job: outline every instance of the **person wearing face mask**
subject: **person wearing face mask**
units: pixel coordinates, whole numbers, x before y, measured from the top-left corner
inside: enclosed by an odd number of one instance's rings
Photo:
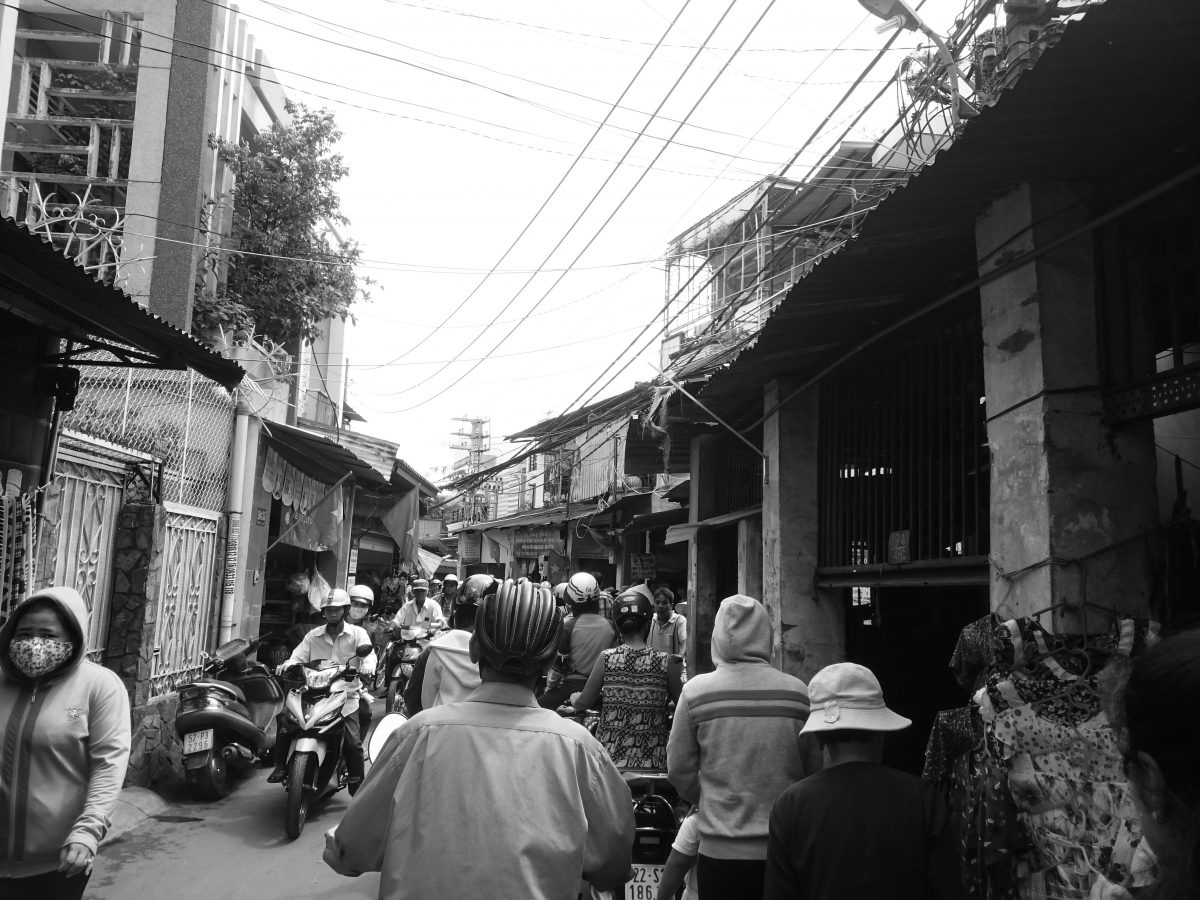
[[[369,586],[355,584],[348,589],[350,604],[346,622],[364,629],[370,637],[374,647],[376,643],[376,633],[368,623],[368,617],[374,601],[374,593]],[[365,691],[360,693],[358,715],[360,736],[367,736],[372,718],[372,714],[369,701]],[[363,672],[368,684],[374,683],[374,671],[370,673]]]
[[[87,608],[81,596],[71,588],[60,587],[43,590],[18,606],[0,630],[0,760],[0,897],[36,897],[42,900],[75,900],[82,897],[91,873],[98,846],[106,832],[124,779],[131,745],[130,705],[127,691],[117,674],[86,659]]]

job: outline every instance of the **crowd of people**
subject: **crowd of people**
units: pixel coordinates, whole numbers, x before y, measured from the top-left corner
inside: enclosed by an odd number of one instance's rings
[[[381,899],[453,896],[576,897],[583,881],[595,890],[615,889],[630,877],[635,828],[628,775],[662,769],[691,809],[680,825],[658,894],[665,900],[682,886],[701,900],[736,897],[823,899],[965,897],[952,818],[930,783],[882,764],[884,737],[912,724],[887,707],[879,680],[863,666],[844,661],[819,670],[807,684],[771,665],[775,637],[770,613],[756,598],[736,594],[721,601],[712,627],[713,670],[685,679],[679,650],[686,646],[686,618],[674,611],[670,592],[637,585],[611,598],[611,618],[600,613],[602,592],[595,576],[579,572],[556,590],[542,583],[472,576],[461,586],[449,577],[433,597],[419,579],[409,585],[391,623],[454,623],[425,649],[409,687],[411,718],[393,733],[364,779],[359,696],[346,701],[346,753],[351,779],[362,782],[341,823],[326,834],[325,861],[342,875],[381,871]],[[71,588],[50,588],[18,605],[0,629],[0,897],[82,898],[124,778],[130,747],[130,697],[120,677],[86,658],[87,609]],[[1148,876],[1131,887],[1105,888],[1094,900],[1200,898],[1200,628],[1168,635],[1135,659],[1108,715],[1116,730],[1144,840]],[[357,657],[364,677],[374,665],[365,623],[377,607],[374,591],[363,587],[332,591],[322,606],[323,624],[306,633],[285,665]],[[594,735],[567,714],[598,708],[600,721]]]

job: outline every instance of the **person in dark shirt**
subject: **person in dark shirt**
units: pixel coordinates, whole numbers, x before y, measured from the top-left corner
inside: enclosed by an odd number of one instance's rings
[[[819,671],[808,684],[812,711],[800,734],[814,736],[822,745],[826,767],[789,787],[776,802],[770,820],[763,900],[960,900],[964,897],[955,852],[955,838],[943,803],[932,787],[918,778],[881,764],[884,733],[908,727],[912,722],[886,708],[879,682],[867,667],[842,662]]]

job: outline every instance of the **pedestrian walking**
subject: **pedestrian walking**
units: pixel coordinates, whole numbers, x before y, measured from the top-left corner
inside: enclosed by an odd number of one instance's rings
[[[106,832],[124,780],[131,744],[130,708],[127,690],[115,673],[86,659],[88,614],[83,598],[72,588],[60,587],[41,591],[17,607],[0,631],[0,770],[0,897],[46,900],[76,900],[84,895],[99,845]]]
[[[677,704],[668,746],[668,777],[681,796],[699,807],[697,824],[700,835],[697,875],[700,900],[722,900],[733,897],[758,897],[762,890],[770,812],[777,798],[793,783],[820,766],[817,755],[803,756],[797,733],[809,714],[808,690],[804,682],[771,666],[773,630],[768,611],[754,598],[737,594],[722,600],[715,619],[711,647],[716,671],[694,676],[685,684]]]
[[[810,680],[809,693],[813,710],[801,733],[816,736],[826,756],[823,769],[788,788],[776,802],[770,821],[764,900],[958,900],[964,896],[955,852],[955,836],[944,805],[932,784],[882,764],[883,735],[909,727],[912,722],[886,708],[879,682],[868,668],[851,663],[840,663],[823,668]]]
[[[380,900],[488,897],[560,900],[577,895],[581,875],[599,890],[614,889],[630,876],[634,825],[631,793],[602,747],[581,725],[538,706],[532,690],[556,653],[563,624],[550,593],[528,582],[519,585],[509,580],[480,605],[471,642],[472,657],[478,662],[482,685],[467,700],[423,711],[393,733],[339,826],[327,834],[325,861],[342,875],[381,870]]]
[[[654,591],[653,600],[655,614],[651,624],[647,642],[653,649],[681,656],[686,652],[687,634],[687,619],[674,610],[674,593],[663,585]]]
[[[656,900],[675,900],[682,887],[682,892],[678,900],[698,900],[696,881],[696,864],[699,845],[699,834],[695,808],[683,819],[672,845],[659,885]]]
[[[1161,900],[1193,900],[1200,895],[1200,771],[1196,768],[1200,753],[1200,629],[1191,629],[1166,638],[1136,659],[1115,716],[1127,775],[1148,851],[1139,845],[1130,879],[1133,884],[1145,884],[1153,860],[1157,858],[1158,876],[1151,885],[1131,895]],[[1104,897],[1127,897],[1132,894],[1118,888]]]

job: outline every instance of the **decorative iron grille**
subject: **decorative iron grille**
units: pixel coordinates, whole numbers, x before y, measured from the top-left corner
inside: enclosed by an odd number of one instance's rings
[[[212,511],[225,509],[229,459],[236,404],[225,388],[194,372],[84,367],[75,409],[63,416],[64,427],[147,454],[163,462],[161,500]]]
[[[972,296],[920,320],[898,334],[882,348],[822,382],[819,448],[820,567],[828,568],[939,560],[986,555],[989,544],[989,457],[986,435],[981,332],[977,297]]]
[[[151,669],[150,697],[162,696],[175,690],[181,685],[199,676],[202,668],[202,653],[209,638],[216,581],[217,519],[169,509],[167,515],[162,577],[155,624],[154,653]]]

